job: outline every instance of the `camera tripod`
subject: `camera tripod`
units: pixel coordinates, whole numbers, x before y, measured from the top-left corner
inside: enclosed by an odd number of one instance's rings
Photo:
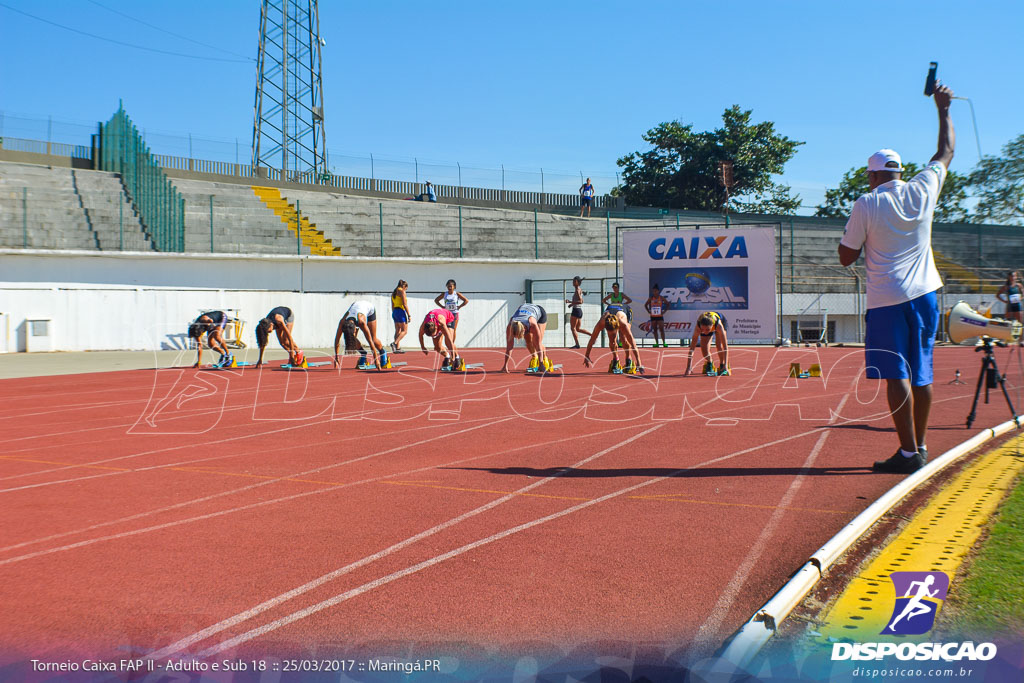
[[[981,368],[971,409],[966,421],[966,425],[969,429],[976,418],[976,409],[982,383],[985,382],[985,403],[989,404],[989,390],[997,387],[1001,388],[1003,395],[1010,410],[1015,425],[1020,428],[1020,419],[1015,410],[1005,385],[1005,377],[999,372],[994,355],[993,346],[1006,347],[1006,343],[983,335],[981,343],[974,351],[979,352],[984,352]]]

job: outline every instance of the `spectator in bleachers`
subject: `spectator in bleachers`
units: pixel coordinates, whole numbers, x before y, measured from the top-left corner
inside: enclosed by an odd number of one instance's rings
[[[582,217],[585,209],[588,217],[590,217],[591,209],[594,197],[594,188],[591,183],[591,179],[587,178],[585,182],[581,187],[579,191],[581,198],[581,208],[580,217]]]
[[[437,203],[437,198],[435,192],[431,183],[428,180],[425,185],[425,191],[422,193],[412,198],[415,201],[427,201]]]

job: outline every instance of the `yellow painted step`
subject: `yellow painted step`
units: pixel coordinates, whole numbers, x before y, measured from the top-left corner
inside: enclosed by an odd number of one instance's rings
[[[341,256],[341,249],[337,247],[305,216],[300,216],[296,208],[280,195],[280,191],[276,188],[260,186],[252,186],[255,195],[283,221],[290,232],[297,234],[301,243],[310,249],[310,253],[316,255],[328,255]]]

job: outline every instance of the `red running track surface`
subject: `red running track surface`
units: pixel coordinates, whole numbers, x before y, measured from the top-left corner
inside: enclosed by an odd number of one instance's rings
[[[576,351],[552,351],[563,371],[540,378],[518,372],[502,376],[498,350],[466,350],[466,360],[486,365],[463,375],[436,372],[436,356],[406,353],[407,367],[383,373],[326,368],[294,373],[270,367],[217,372],[169,369],[0,381],[0,424],[4,433],[0,477],[4,523],[0,532],[0,663],[73,657],[116,658],[134,654],[260,657],[362,651],[420,643],[478,652],[563,651],[596,643],[632,643],[669,653],[714,648],[780,587],[805,558],[900,478],[870,472],[871,461],[891,456],[896,446],[881,383],[862,379],[863,351],[831,348],[736,348],[731,351],[732,378],[681,377],[686,351],[644,351],[647,379],[608,375],[606,356],[586,371]],[[979,359],[972,349],[939,348],[935,357],[935,397],[928,446],[934,456],[1010,415],[1000,395],[980,405],[975,430],[965,430]],[[825,378],[789,380],[789,363],[821,363]],[[948,385],[958,367],[969,384]]]

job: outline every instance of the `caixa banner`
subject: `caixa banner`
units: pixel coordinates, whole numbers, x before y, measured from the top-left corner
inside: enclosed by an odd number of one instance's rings
[[[776,260],[774,230],[770,227],[753,229],[628,231],[623,234],[624,291],[632,300],[632,323],[638,339],[651,338],[651,320],[661,310],[667,337],[689,339],[693,334],[697,317],[704,312],[713,310],[722,316],[730,340],[750,342],[772,342],[777,334]],[[658,287],[663,301],[651,300],[654,315],[648,313],[645,304],[652,296],[654,287]]]

